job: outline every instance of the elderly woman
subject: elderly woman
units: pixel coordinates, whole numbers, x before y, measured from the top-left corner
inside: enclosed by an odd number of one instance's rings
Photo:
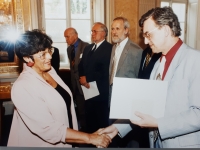
[[[75,113],[72,95],[68,87],[57,74],[51,65],[52,51],[52,41],[50,37],[38,30],[26,31],[16,43],[16,54],[21,60],[25,62],[24,67],[22,72],[12,87],[11,97],[15,107],[11,129],[8,142],[8,146],[33,147],[73,147],[73,143],[83,143],[92,144],[98,146],[107,147],[111,140],[108,135],[98,135],[97,133],[89,134],[77,131],[77,119]]]

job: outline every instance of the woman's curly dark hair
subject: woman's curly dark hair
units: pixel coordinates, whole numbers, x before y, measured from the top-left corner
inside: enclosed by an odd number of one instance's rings
[[[51,49],[52,47],[52,39],[47,35],[40,30],[39,29],[35,29],[31,31],[27,31],[23,34],[21,34],[20,38],[16,41],[15,46],[15,52],[19,59],[23,61],[23,57],[31,57],[31,55],[35,54],[41,51],[43,51],[47,48]]]
[[[139,26],[142,27],[143,27],[144,22],[149,18],[152,17],[152,18],[157,25],[161,27],[161,26],[166,25],[167,25],[171,28],[172,32],[173,35],[176,36],[176,37],[181,35],[181,32],[180,23],[179,23],[177,15],[174,13],[171,7],[167,7],[159,8],[161,7],[157,7],[155,8],[154,8],[150,10],[142,16],[140,20],[139,21]]]

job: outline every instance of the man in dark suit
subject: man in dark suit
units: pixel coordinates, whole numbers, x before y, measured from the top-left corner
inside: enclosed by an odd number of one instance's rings
[[[138,78],[143,79],[149,79],[150,77],[151,72],[154,66],[154,65],[159,58],[160,58],[161,54],[162,53],[153,53],[151,48],[149,46],[145,49],[144,50],[142,54],[142,57],[140,65],[139,73],[138,74]],[[133,137],[136,137],[138,143],[141,148],[148,148],[150,147],[149,142],[149,129],[145,128],[138,128],[137,126],[137,130],[132,130],[130,134],[132,133],[132,138],[134,134],[135,136]]]
[[[76,110],[77,116],[79,123],[79,130],[84,131],[85,131],[86,126],[85,119],[85,101],[81,87],[79,81],[79,75],[78,66],[80,62],[84,49],[88,44],[80,39],[79,37],[78,39],[78,34],[76,30],[75,29],[70,27],[71,28],[67,28],[64,33],[65,38],[68,45],[67,51],[70,64],[71,79],[72,91],[75,104],[77,108]]]
[[[140,62],[140,67],[138,75],[138,78],[143,79],[149,79],[150,77],[150,75],[156,61],[160,58],[161,54],[162,53],[153,53],[151,48],[149,46],[143,51],[142,55],[141,64]]]
[[[108,32],[107,27],[103,24],[99,22],[98,22],[93,25],[91,32],[91,36],[93,44],[88,45],[85,49],[83,55],[82,59],[79,65],[79,67],[80,83],[87,88],[91,88],[89,82],[96,81],[98,89],[100,94],[97,96],[86,100],[86,118],[87,132],[91,133],[99,129],[99,128],[103,128],[108,126],[109,114],[108,102],[109,92],[109,66],[112,47],[112,44],[109,43],[105,40]]]
[[[59,74],[60,62],[59,49],[55,47],[53,47],[53,52],[51,62],[52,67],[54,68],[57,73],[58,74]]]
[[[14,62],[14,55],[15,57],[14,49],[14,45],[13,43],[6,40],[4,41],[5,40],[0,40],[0,62],[6,62],[4,63],[9,62]]]

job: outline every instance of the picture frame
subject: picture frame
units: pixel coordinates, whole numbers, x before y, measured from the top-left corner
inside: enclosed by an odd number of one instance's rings
[[[0,59],[0,72],[1,76],[0,77],[4,74],[14,74],[19,73],[20,69],[20,66],[19,61],[17,57],[14,52],[15,45],[14,41],[10,40],[14,37],[12,36],[16,36],[16,33],[23,33],[24,31],[23,11],[22,0],[0,0]]]

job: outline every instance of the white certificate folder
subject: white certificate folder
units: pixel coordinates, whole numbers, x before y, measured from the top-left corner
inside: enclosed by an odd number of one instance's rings
[[[167,81],[151,80],[138,79],[128,78],[123,78],[115,77],[113,83],[111,102],[110,114],[110,118],[113,119],[124,119],[139,120],[140,118],[133,114],[136,110],[142,113],[150,115],[156,118],[159,118],[164,116],[166,100],[167,93],[168,83]]]
[[[99,91],[97,86],[96,81],[92,81],[94,82],[89,82],[90,86],[90,88],[88,89],[84,86],[81,85],[81,89],[82,88],[85,100],[87,100],[94,97],[99,95]]]

